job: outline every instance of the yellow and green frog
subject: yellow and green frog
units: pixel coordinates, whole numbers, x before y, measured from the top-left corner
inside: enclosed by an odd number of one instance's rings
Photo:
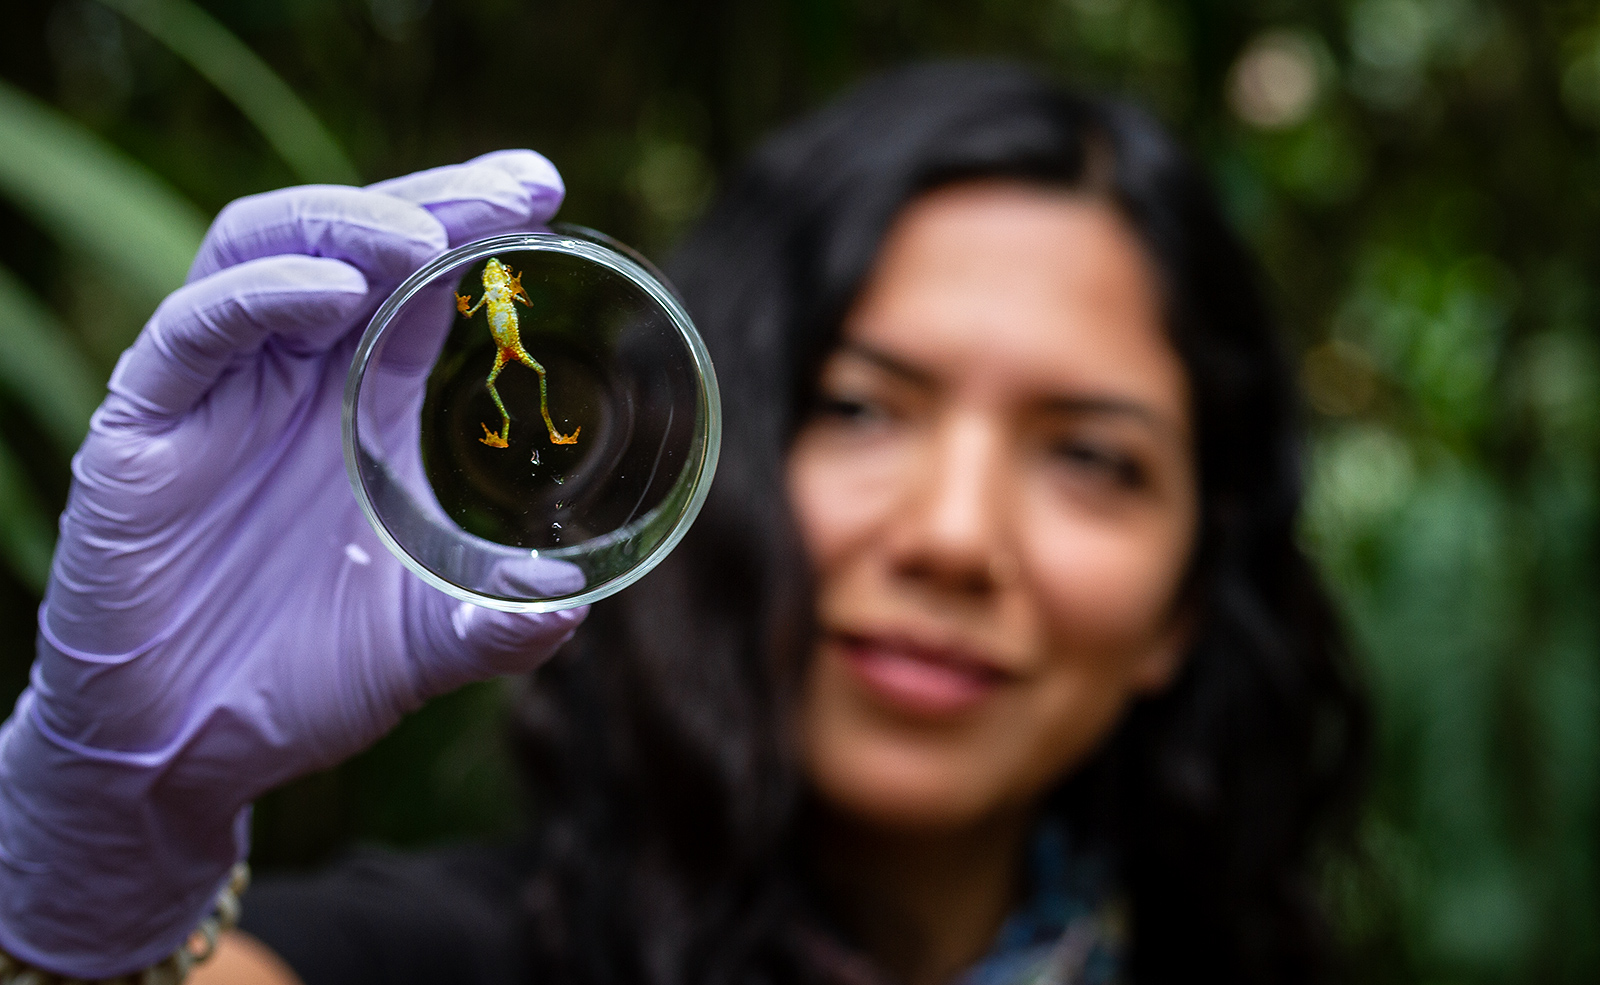
[[[569,435],[562,435],[554,426],[548,407],[546,369],[528,354],[520,340],[518,318],[514,303],[518,301],[531,308],[532,304],[521,284],[521,273],[514,273],[497,258],[490,258],[482,273],[483,296],[473,305],[469,296],[456,294],[457,310],[468,319],[480,309],[486,307],[490,330],[497,347],[495,360],[486,382],[489,393],[502,416],[502,425],[498,433],[480,422],[485,435],[477,440],[489,447],[508,448],[510,417],[495,386],[495,381],[507,363],[514,360],[535,371],[539,378],[541,412],[552,443],[559,445],[574,444],[582,427],[577,428]]]

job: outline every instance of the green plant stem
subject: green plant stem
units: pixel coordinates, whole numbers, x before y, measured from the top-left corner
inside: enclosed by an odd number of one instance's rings
[[[92,414],[104,394],[104,388],[86,359],[67,342],[68,334],[56,318],[13,273],[0,265],[0,384],[24,405],[62,454],[71,456],[84,437]]]
[[[0,440],[0,558],[15,575],[37,595],[42,595],[47,579],[54,548],[55,532],[47,515],[25,478],[25,470],[4,442]]]
[[[186,0],[99,0],[148,32],[189,64],[221,92],[248,118],[302,182],[359,184],[358,172],[325,126],[284,81],[245,44],[202,9]]]
[[[46,231],[93,262],[106,265],[136,297],[152,305],[182,283],[206,229],[206,219],[196,207],[149,170],[70,117],[6,83],[0,84],[0,190]]]

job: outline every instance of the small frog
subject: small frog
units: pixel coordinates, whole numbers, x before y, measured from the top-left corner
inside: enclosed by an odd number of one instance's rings
[[[577,428],[569,435],[559,434],[548,411],[546,370],[526,352],[520,341],[518,320],[513,301],[532,307],[531,303],[520,282],[520,273],[515,274],[496,258],[490,258],[482,272],[484,293],[476,304],[472,304],[469,296],[456,294],[457,310],[468,319],[487,304],[487,317],[498,352],[486,382],[489,392],[502,417],[502,428],[497,432],[480,423],[485,435],[477,440],[493,448],[508,448],[510,417],[495,387],[495,380],[508,361],[515,360],[535,371],[539,376],[541,412],[552,443],[559,445],[574,444],[582,427]]]

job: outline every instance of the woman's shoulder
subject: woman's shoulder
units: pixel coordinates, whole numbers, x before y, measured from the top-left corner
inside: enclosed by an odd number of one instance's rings
[[[267,875],[246,894],[241,928],[265,944],[292,968],[306,985],[403,985],[447,981],[473,985],[523,985],[530,980],[525,916],[519,895],[534,865],[533,852],[525,843],[462,845],[416,853],[360,848],[329,867],[307,874]]]

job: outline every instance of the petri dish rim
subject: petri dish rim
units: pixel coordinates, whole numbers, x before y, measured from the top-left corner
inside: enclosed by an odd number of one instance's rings
[[[645,576],[678,545],[699,513],[709,493],[719,457],[722,427],[720,394],[709,352],[676,294],[638,261],[607,245],[584,238],[588,231],[575,226],[566,231],[508,234],[475,241],[450,250],[423,265],[392,292],[369,321],[352,358],[342,403],[342,442],[347,477],[364,516],[386,548],[426,583],[459,600],[506,612],[548,612],[585,605],[617,593]],[[555,252],[594,262],[633,283],[664,310],[691,355],[698,380],[698,406],[706,421],[705,445],[690,494],[665,538],[627,570],[577,594],[550,599],[512,600],[482,594],[445,579],[411,554],[395,537],[379,515],[361,475],[357,411],[364,374],[390,321],[405,303],[443,271],[469,265],[508,249]],[[531,556],[553,556],[553,552],[530,551]],[[594,539],[607,540],[613,535],[608,533]]]

